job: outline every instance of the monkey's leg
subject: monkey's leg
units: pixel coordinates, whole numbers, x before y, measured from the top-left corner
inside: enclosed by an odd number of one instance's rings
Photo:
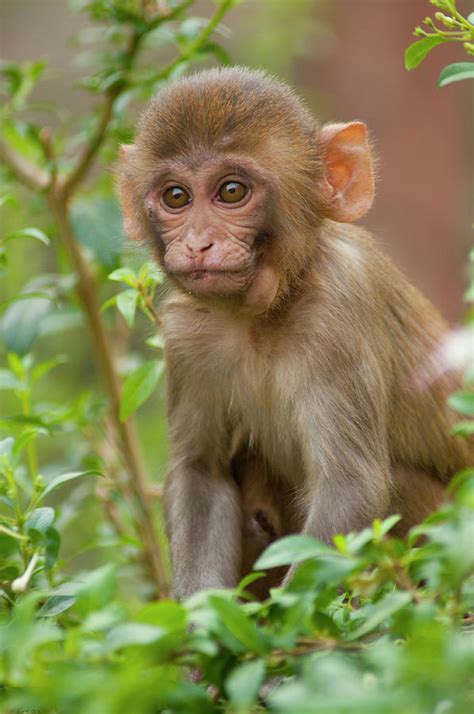
[[[419,523],[431,513],[438,509],[447,498],[446,485],[437,477],[427,472],[411,467],[396,466],[392,470],[392,496],[388,514],[399,513],[403,519],[394,527],[392,534],[399,536],[405,536],[408,530]]]
[[[375,518],[383,518],[389,508],[391,475],[384,420],[378,417],[374,400],[363,394],[357,403],[351,403],[344,394],[333,390],[327,393],[320,386],[320,391],[306,395],[306,401],[301,401],[298,422],[299,428],[299,445],[303,458],[304,482],[301,486],[300,508],[303,525],[302,532],[315,537],[331,545],[334,534],[359,530],[370,525]],[[325,404],[326,410],[319,411],[317,423],[314,418],[314,402]],[[293,565],[285,579],[287,583],[295,569]]]
[[[271,470],[267,462],[259,455],[243,451],[233,461],[233,475],[239,487],[242,501],[242,553],[241,578],[250,573],[257,559],[271,543],[289,533],[298,531],[298,526],[294,521],[293,496],[286,482]],[[267,597],[270,588],[279,586],[288,568],[277,568],[270,570],[266,576],[250,584],[247,589],[260,599]]]
[[[238,457],[233,464],[233,474],[239,486],[242,502],[242,547],[241,578],[251,572],[254,564],[259,556],[271,543],[284,534],[282,516],[279,506],[272,493],[267,482],[268,472],[265,462],[259,457],[255,455]],[[250,584],[247,589],[260,599],[264,599],[268,594],[270,588],[278,585],[284,574],[273,569],[264,577]]]
[[[237,486],[229,474],[222,473],[216,466],[207,468],[179,458],[170,468],[167,478],[164,501],[166,522],[169,539],[174,574],[173,581],[173,594],[180,600],[202,589],[235,587],[239,580],[241,556],[241,523],[242,517],[240,497]]]

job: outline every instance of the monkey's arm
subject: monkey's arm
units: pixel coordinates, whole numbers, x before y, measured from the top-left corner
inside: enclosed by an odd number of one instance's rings
[[[304,531],[330,543],[333,534],[359,529],[369,525],[375,517],[384,518],[389,507],[391,479],[387,429],[386,401],[382,370],[376,363],[373,351],[366,347],[364,354],[360,353],[347,363],[332,361],[332,366],[315,384],[311,391],[302,398],[299,408],[300,432],[303,436],[301,445],[305,470],[305,483],[308,496],[306,509]]]
[[[167,529],[170,540],[171,557],[173,566],[173,590],[175,598],[182,599],[201,589],[234,587],[239,581],[241,553],[241,506],[236,484],[215,464],[193,463],[182,455],[172,463],[168,473],[165,494],[165,508]]]
[[[167,389],[169,432],[171,447],[171,457],[165,485],[164,508],[173,569],[173,592],[177,598],[182,599],[204,588],[235,587],[240,577],[242,513],[240,495],[231,474],[228,453],[225,419],[219,408],[219,401],[200,369],[197,375],[184,359],[174,360],[168,350],[167,357],[168,374]]]

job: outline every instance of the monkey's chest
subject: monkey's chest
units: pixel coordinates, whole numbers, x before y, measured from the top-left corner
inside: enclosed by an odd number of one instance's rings
[[[293,376],[286,361],[276,358],[272,359],[250,352],[234,363],[234,369],[228,373],[222,393],[224,399],[231,429],[259,453],[274,470],[282,475],[301,472],[301,450],[297,438],[297,391]]]
[[[256,449],[275,472],[296,474],[301,473],[301,446],[298,441],[298,404],[301,398],[300,371],[297,366],[303,357],[294,353],[288,346],[292,341],[286,340],[284,345],[263,340],[257,345],[245,325],[226,319],[219,314],[214,314],[176,310],[163,315],[168,367],[172,380],[178,387],[183,400],[193,412],[191,421],[197,420],[202,438],[212,440],[230,433],[230,443],[235,444],[237,439]]]

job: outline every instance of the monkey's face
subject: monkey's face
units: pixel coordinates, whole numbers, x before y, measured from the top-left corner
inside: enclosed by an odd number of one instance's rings
[[[170,162],[161,168],[145,198],[145,207],[158,241],[164,270],[186,290],[201,296],[229,296],[244,293],[253,280],[259,268],[259,259],[268,221],[268,206],[272,203],[267,184],[254,162],[239,158],[237,162],[230,157],[214,158],[196,162]]]

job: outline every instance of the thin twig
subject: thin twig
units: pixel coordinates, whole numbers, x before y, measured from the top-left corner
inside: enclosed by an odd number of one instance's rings
[[[36,166],[26,159],[20,154],[14,150],[6,143],[0,139],[0,160],[11,169],[17,180],[32,190],[43,190],[48,187],[50,179],[48,173]]]
[[[48,188],[54,189],[56,182],[58,169],[52,137],[51,129],[48,127],[43,127],[39,133],[39,138],[45,157],[48,162],[50,168],[49,177],[49,184]]]
[[[97,127],[93,136],[85,145],[74,168],[68,176],[62,180],[58,189],[62,201],[67,202],[71,195],[86,175],[93,162],[98,151],[102,145],[113,114],[114,104],[118,95],[118,91],[112,92],[112,91],[107,94],[102,107]]]

